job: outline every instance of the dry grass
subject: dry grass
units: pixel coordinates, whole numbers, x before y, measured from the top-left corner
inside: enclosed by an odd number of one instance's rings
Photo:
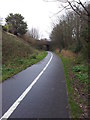
[[[69,57],[73,58],[77,55],[76,54],[69,50],[62,50],[61,53],[61,55],[65,57]]]
[[[10,77],[14,75],[15,74],[16,74],[22,70],[23,70],[32,65],[38,62],[44,58],[47,54],[47,52],[37,50],[37,49],[33,47],[22,39],[11,34],[4,32],[3,31],[2,38],[2,80],[5,80]]]
[[[10,34],[8,34],[5,32],[3,32],[2,37],[2,58],[3,64],[5,64],[9,61],[10,61],[11,58],[12,60],[17,58],[15,57],[22,57],[20,58],[24,57],[28,57],[31,53],[32,54],[37,52],[39,52],[34,49],[28,44],[24,42],[23,41],[23,40],[16,37]]]
[[[72,118],[88,118],[88,67],[87,63],[83,60],[83,57],[81,57],[81,53],[77,55],[72,52],[68,50],[62,50],[60,56],[64,65],[65,74],[67,82],[68,95],[70,107],[71,115]]]

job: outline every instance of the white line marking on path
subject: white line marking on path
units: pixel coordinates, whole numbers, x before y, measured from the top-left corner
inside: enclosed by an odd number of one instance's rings
[[[51,52],[51,58],[50,59],[44,68],[40,73],[28,87],[21,95],[14,103],[7,111],[0,119],[0,120],[4,119],[2,118],[8,119],[10,116],[21,102],[32,88],[34,85],[38,80],[44,72],[50,63],[53,57],[53,54]]]

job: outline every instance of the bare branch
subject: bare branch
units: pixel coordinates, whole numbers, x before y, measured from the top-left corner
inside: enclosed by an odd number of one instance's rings
[[[75,9],[74,8],[71,3],[71,2],[68,1],[69,4],[74,11],[80,16],[80,13]]]
[[[82,3],[80,0],[78,1],[80,1],[80,5],[83,7],[86,12],[87,12],[88,16],[90,16],[90,14],[88,10],[86,8]]]
[[[69,7],[69,5],[66,6],[64,6],[63,9],[62,9],[56,13],[52,16],[50,17],[52,17],[58,14],[64,10],[65,9],[71,9],[66,7]]]
[[[67,0],[45,0],[43,1],[52,2],[57,2],[55,1],[65,3],[69,4],[65,6],[62,5],[63,8],[52,16],[52,17],[57,14],[58,14],[64,10],[64,9],[69,10],[67,9],[72,9],[75,13],[85,20],[90,21],[86,19],[88,18],[86,17],[90,17],[90,13],[89,10],[86,9],[89,8],[85,6],[81,1],[81,0],[76,1],[78,0],[71,0],[73,1]],[[82,8],[84,10],[82,13]],[[85,3],[86,3],[86,2],[85,1]]]

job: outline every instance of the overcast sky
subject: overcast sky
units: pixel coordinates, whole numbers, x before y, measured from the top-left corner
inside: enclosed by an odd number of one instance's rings
[[[56,13],[61,9],[59,7],[60,3],[56,2],[45,2],[42,0],[0,0],[0,17],[4,18],[3,19],[4,22],[4,20],[9,14],[10,13],[19,13],[24,17],[26,22],[27,22],[28,26],[28,29],[35,28],[39,30],[40,38],[49,38],[49,35],[52,29],[52,23],[56,22],[57,18],[58,15],[53,15]],[[82,0],[80,1],[84,1],[86,0]],[[64,14],[63,12],[62,14]]]

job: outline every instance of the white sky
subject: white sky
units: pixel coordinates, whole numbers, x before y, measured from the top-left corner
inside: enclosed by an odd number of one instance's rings
[[[42,0],[0,0],[0,17],[4,18],[3,19],[4,22],[4,20],[9,14],[10,13],[19,13],[24,17],[26,22],[27,22],[29,31],[31,28],[35,28],[39,30],[40,39],[41,38],[49,38],[49,33],[51,32],[52,28],[52,22],[55,22],[57,19],[57,15],[53,16],[55,17],[49,18],[52,16],[60,10],[58,2],[45,2]]]

